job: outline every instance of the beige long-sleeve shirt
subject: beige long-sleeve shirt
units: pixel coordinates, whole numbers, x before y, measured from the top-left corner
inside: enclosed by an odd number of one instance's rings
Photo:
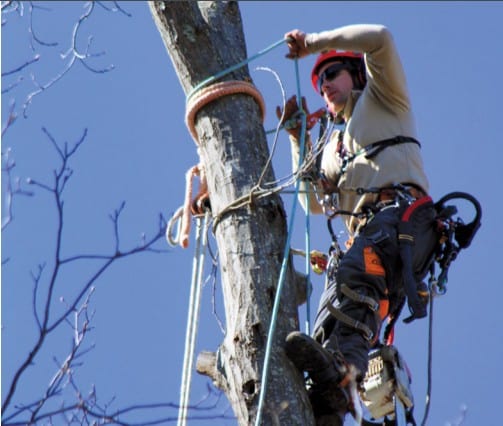
[[[366,69],[367,84],[362,92],[353,92],[344,109],[343,114],[346,124],[343,140],[343,145],[348,154],[354,154],[369,144],[401,135],[417,139],[417,133],[409,97],[404,71],[392,37],[386,27],[380,25],[361,24],[347,26],[328,31],[306,35],[306,46],[311,53],[332,49],[354,51],[364,53]],[[322,171],[339,194],[339,209],[355,212],[359,212],[364,204],[375,201],[375,195],[369,194],[360,196],[354,191],[358,188],[382,187],[397,183],[415,184],[428,193],[429,185],[424,170],[419,145],[412,143],[405,143],[385,148],[376,156],[368,160],[361,154],[349,163],[345,172],[340,175],[340,162],[336,154],[337,137],[335,133],[323,151],[321,163]],[[358,219],[347,215],[344,219],[350,234],[354,232]],[[295,170],[298,164],[299,152],[297,141],[292,140],[292,157]],[[310,201],[311,213],[321,213],[322,209],[315,197],[311,196]]]

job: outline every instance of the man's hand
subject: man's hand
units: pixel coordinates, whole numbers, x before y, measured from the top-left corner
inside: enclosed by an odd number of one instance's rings
[[[294,95],[290,98],[289,98],[285,104],[285,108],[284,113],[278,105],[276,111],[277,116],[281,123],[289,134],[299,140],[302,121],[301,122],[302,117],[301,117],[296,95]],[[309,114],[307,106],[306,100],[303,96],[301,100],[302,104],[302,108],[307,118]],[[314,124],[307,123],[306,131],[312,128]]]
[[[305,44],[306,34],[298,29],[285,33],[285,40],[287,40],[287,45],[289,49],[289,53],[285,56],[291,59],[298,58],[302,58],[308,55],[309,53]]]

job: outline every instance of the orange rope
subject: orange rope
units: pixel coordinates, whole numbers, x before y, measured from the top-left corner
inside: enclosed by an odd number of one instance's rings
[[[253,84],[244,81],[235,80],[217,83],[202,89],[192,96],[187,104],[186,111],[186,124],[190,132],[196,143],[198,143],[198,136],[195,127],[195,117],[197,113],[202,107],[215,100],[221,97],[240,93],[252,96],[258,104],[261,110],[262,121],[265,117],[265,103],[261,94]]]
[[[194,166],[186,172],[186,188],[181,221],[181,226],[179,243],[183,248],[187,248],[189,244],[189,239],[191,220],[190,214],[191,216],[190,206],[192,195],[192,179],[198,172],[198,166]]]
[[[193,215],[203,215],[209,201],[208,185],[207,182],[205,169],[200,164],[199,169],[200,185],[198,194],[196,196],[193,200],[191,204],[191,211]]]
[[[198,136],[195,127],[195,116],[200,109],[209,103],[221,97],[236,94],[247,94],[253,97],[259,105],[261,111],[262,121],[265,117],[265,103],[261,94],[253,84],[243,81],[226,81],[211,85],[200,90],[193,95],[187,103],[186,114],[186,123],[194,140],[198,143]],[[191,223],[191,215],[203,214],[205,204],[208,200],[208,187],[203,165],[200,164],[189,169],[186,174],[186,187],[185,196],[181,218],[179,244],[184,248],[188,248]],[[200,188],[196,197],[192,201],[193,183],[193,179],[196,175],[200,177]]]
[[[204,199],[208,197],[208,188],[205,171],[201,164],[199,164],[189,169],[186,173],[186,188],[182,214],[181,218],[181,222],[179,243],[183,248],[187,248],[189,244],[189,239],[191,224],[191,215],[203,214],[204,206],[203,208]],[[192,200],[193,186],[193,180],[195,176],[200,176],[200,186],[199,191],[194,200]]]

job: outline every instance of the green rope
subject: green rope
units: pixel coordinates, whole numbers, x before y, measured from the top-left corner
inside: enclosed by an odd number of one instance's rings
[[[277,286],[267,341],[264,364],[261,381],[262,385],[259,397],[259,401],[255,425],[260,426],[267,385],[269,366],[279,307],[282,290],[285,281],[290,251],[290,243],[299,193],[301,180],[297,178],[295,188],[288,230],[282,263]],[[286,39],[281,39],[255,54],[238,63],[207,78],[196,85],[189,93],[186,99],[186,104],[200,90],[204,87],[211,84],[226,75],[242,67],[257,58],[264,55],[287,41]],[[309,194],[306,199],[308,209],[306,216],[306,263],[307,295],[306,332],[309,333],[309,322],[310,314],[309,299],[311,291],[311,285],[309,276],[310,272],[310,243],[309,230],[310,226],[309,217]],[[294,59],[297,88],[297,94],[301,119],[301,128],[299,168],[302,164],[305,150],[305,139],[307,120],[306,114],[302,107],[299,77],[298,60]]]
[[[311,268],[310,260],[311,256],[310,233],[310,194],[308,190],[305,194],[306,211],[305,236],[306,255],[305,260],[306,290],[306,312],[305,331],[307,335],[311,335],[310,328],[310,318],[311,314],[310,309],[310,297],[312,292],[312,288],[310,276]],[[297,92],[297,99],[302,121],[301,136],[304,140],[303,144],[304,148],[301,152],[299,167],[306,154],[305,134],[307,125],[306,122],[306,111],[303,110],[302,105],[299,74],[298,61],[295,61],[295,69]],[[295,196],[299,196],[298,192]]]
[[[260,392],[255,426],[260,426],[263,408],[267,387],[269,367],[273,342],[276,326],[280,302],[283,286],[285,281],[290,253],[290,243],[300,187],[301,180],[297,179],[295,187],[295,194],[293,200],[288,228],[287,239],[285,245],[284,253],[277,286],[269,330],[267,338],[266,349],[261,381],[262,386]],[[298,167],[302,165],[305,146],[306,122],[306,115],[302,108],[301,101],[301,95],[298,96],[299,110],[301,117],[300,147],[299,151],[300,153]],[[300,87],[298,75],[298,60],[295,58],[295,70],[297,78],[298,92],[300,95]],[[307,263],[309,264],[310,257],[309,252],[306,253]]]
[[[273,43],[273,44],[240,62],[213,75],[207,78],[195,86],[188,94],[186,99],[186,103],[188,103],[193,95],[201,89],[206,86],[216,81],[222,77],[246,65],[253,60],[259,57],[264,55],[275,48],[286,42],[285,38]]]

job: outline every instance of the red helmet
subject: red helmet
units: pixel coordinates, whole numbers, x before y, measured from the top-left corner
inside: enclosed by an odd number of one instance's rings
[[[351,73],[359,84],[363,87],[366,83],[365,72],[365,67],[362,53],[347,51],[342,51],[330,50],[320,54],[317,58],[311,73],[311,81],[315,91],[319,93],[318,82],[318,72],[325,63],[339,60],[339,61],[348,63],[353,65],[354,72]]]

